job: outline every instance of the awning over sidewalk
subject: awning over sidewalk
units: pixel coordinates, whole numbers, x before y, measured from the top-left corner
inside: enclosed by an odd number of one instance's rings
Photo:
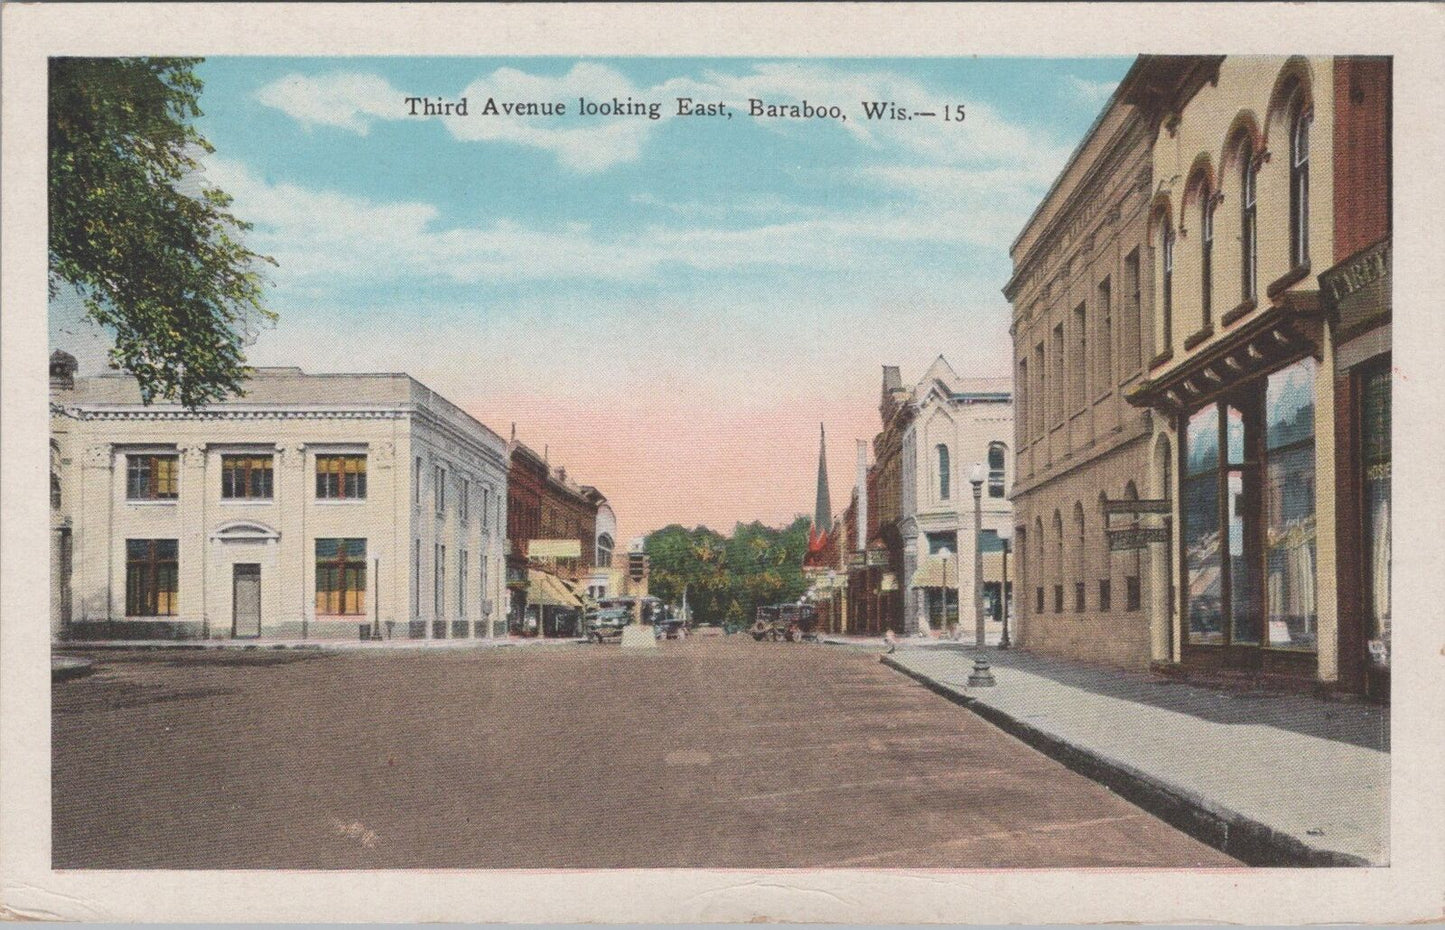
[[[956,557],[951,557],[946,561],[938,556],[930,556],[924,560],[912,577],[912,588],[941,588],[958,589],[960,566]],[[970,564],[969,571],[973,570]]]
[[[584,606],[583,599],[576,594],[565,581],[555,575],[534,569],[529,572],[528,589],[528,602],[536,605],[578,609]]]

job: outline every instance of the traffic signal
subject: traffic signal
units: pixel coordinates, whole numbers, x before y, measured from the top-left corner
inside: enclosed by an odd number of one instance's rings
[[[648,560],[647,556],[643,553],[629,553],[628,566],[629,578],[635,582],[641,582],[646,576]]]

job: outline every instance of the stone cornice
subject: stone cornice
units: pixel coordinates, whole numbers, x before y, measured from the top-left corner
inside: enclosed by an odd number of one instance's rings
[[[297,405],[228,405],[194,410],[172,405],[163,406],[135,404],[66,405],[67,414],[85,421],[179,421],[238,420],[401,419],[416,411],[408,406],[380,407],[376,405],[348,407],[333,406],[322,408]]]

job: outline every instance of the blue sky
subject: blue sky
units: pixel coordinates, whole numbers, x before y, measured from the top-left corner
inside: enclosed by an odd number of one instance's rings
[[[1128,66],[1130,60],[906,59],[760,61],[739,59],[212,59],[204,62],[201,131],[216,147],[207,176],[236,197],[235,212],[256,224],[247,244],[278,259],[271,302],[282,320],[252,347],[252,362],[329,370],[405,369],[505,433],[513,420],[528,443],[550,446],[573,474],[613,492],[625,530],[642,532],[672,520],[729,527],[734,519],[784,520],[811,507],[818,421],[830,424],[833,500],[846,503],[853,439],[872,435],[881,364],[898,364],[915,379],[940,352],[963,374],[1007,374],[1007,249]],[[576,101],[578,96],[661,101],[664,118],[521,119],[478,115],[484,99]],[[756,121],[740,110],[749,98],[843,106],[848,121]],[[884,125],[863,121],[859,100],[893,100],[912,110],[966,104],[963,124],[926,120]],[[470,98],[466,119],[406,117],[402,97]],[[731,121],[674,117],[674,97],[727,101],[736,110]],[[660,464],[683,449],[699,464],[698,484],[670,480]],[[756,489],[765,461],[775,471]]]

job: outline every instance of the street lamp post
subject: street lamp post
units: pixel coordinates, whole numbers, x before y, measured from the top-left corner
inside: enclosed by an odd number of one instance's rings
[[[982,463],[975,463],[972,467],[969,479],[973,489],[974,509],[974,571],[973,586],[976,638],[975,646],[979,651],[975,658],[974,668],[968,679],[968,685],[976,687],[990,687],[996,683],[989,667],[988,659],[982,651],[985,646],[986,636],[982,594],[983,578],[981,505],[982,489],[986,473]]]
[[[1009,594],[1008,571],[1008,557],[1011,538],[1013,534],[1013,528],[1011,523],[1005,523],[998,531],[1003,547],[1003,568],[1000,598],[1003,628],[1000,643],[1000,648],[1006,649],[1011,647],[1009,624]]]

